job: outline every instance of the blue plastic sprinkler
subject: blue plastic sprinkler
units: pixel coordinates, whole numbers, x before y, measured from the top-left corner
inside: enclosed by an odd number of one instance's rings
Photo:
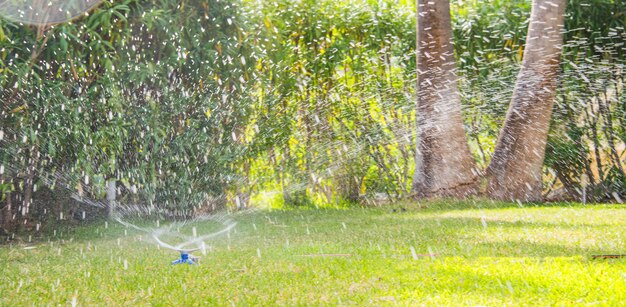
[[[198,264],[199,260],[199,258],[194,256],[189,253],[192,251],[186,250],[179,250],[180,254],[180,258],[172,262],[172,265],[182,264],[186,264],[193,265]],[[196,250],[191,250],[194,251]]]

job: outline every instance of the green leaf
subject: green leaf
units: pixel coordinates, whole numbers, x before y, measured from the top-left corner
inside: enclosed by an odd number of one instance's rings
[[[61,49],[64,53],[67,52],[68,48],[68,44],[67,40],[63,37],[61,37],[59,42],[61,47]]]

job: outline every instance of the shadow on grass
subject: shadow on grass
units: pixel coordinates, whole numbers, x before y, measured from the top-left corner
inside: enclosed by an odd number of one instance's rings
[[[616,248],[623,246],[621,239],[626,233],[623,233],[622,228],[607,224],[590,225],[562,224],[545,222],[523,221],[492,221],[485,223],[481,218],[447,217],[431,216],[427,217],[419,217],[420,223],[420,228],[414,229],[429,237],[426,241],[431,244],[443,244],[449,246],[453,250],[464,250],[459,247],[462,241],[471,257],[491,256],[496,257],[569,257],[578,255],[588,257],[594,254],[606,254],[626,252],[612,249],[610,245]],[[609,234],[608,229],[615,229],[620,231]]]
[[[548,208],[552,207],[571,208],[586,208],[596,206],[606,206],[603,204],[585,204],[574,202],[556,202],[534,203],[522,203],[495,201],[494,200],[479,198],[466,200],[446,199],[421,201],[417,200],[406,200],[393,204],[388,204],[389,208],[393,208],[395,206],[404,206],[408,209],[427,211],[441,211],[464,210],[489,209],[500,209],[523,208]]]
[[[525,240],[508,240],[503,242],[484,242],[478,243],[476,249],[480,249],[480,253],[476,257],[498,257],[529,258],[564,257],[572,257],[581,256],[585,258],[591,258],[592,255],[612,253],[616,252],[600,248],[596,248],[575,246],[569,246],[565,244],[560,244],[538,243]]]
[[[284,243],[285,238],[289,238],[293,248],[297,248],[298,241],[312,250],[334,246],[334,251],[367,255],[372,253],[403,254],[405,258],[411,258],[410,247],[415,248],[418,254],[426,254],[431,247],[442,257],[457,256],[472,258],[487,257],[589,257],[594,254],[622,253],[618,250],[623,246],[620,238],[626,236],[626,232],[620,227],[613,224],[579,224],[575,223],[585,221],[584,215],[575,220],[563,219],[559,221],[524,221],[490,220],[486,222],[479,217],[446,217],[439,215],[410,212],[399,214],[356,214],[308,216],[272,215],[268,218],[272,223],[257,219],[255,229],[243,224],[238,240],[246,245],[253,244],[259,240],[267,240],[272,245],[278,246]],[[370,246],[382,246],[383,251],[376,251]]]
[[[422,209],[419,203],[405,204],[406,212],[392,212],[391,208],[367,208],[304,210],[285,210],[259,211],[238,217],[238,224],[232,238],[243,244],[255,245],[260,240],[267,240],[269,245],[282,246],[287,238],[292,242],[314,242],[310,244],[342,244],[354,249],[360,246],[375,244],[402,246],[412,245],[441,246],[453,256],[458,251],[460,242],[466,245],[475,245],[474,249],[482,252],[468,252],[472,257],[521,255],[550,256],[588,255],[592,253],[613,253],[618,251],[595,248],[589,240],[605,241],[618,240],[619,235],[625,236],[619,225],[604,223],[598,220],[598,224],[582,223],[586,220],[584,215],[571,220],[562,219],[551,221],[542,216],[542,221],[528,220],[516,220],[516,210],[507,218],[513,220],[484,219],[480,217],[442,216],[448,211],[487,209],[518,208],[516,204],[496,202],[448,201],[427,202],[428,208]],[[59,229],[56,234],[41,239],[85,241],[100,239],[104,240],[144,234],[111,221],[105,226],[105,221],[98,221],[92,225]],[[578,208],[582,209],[590,207],[572,203],[553,203],[540,205],[545,207]],[[618,229],[612,235],[607,235],[607,230]],[[612,246],[621,246],[620,242],[615,242]],[[610,244],[597,244],[597,246],[611,246]],[[585,245],[576,243],[586,240]]]

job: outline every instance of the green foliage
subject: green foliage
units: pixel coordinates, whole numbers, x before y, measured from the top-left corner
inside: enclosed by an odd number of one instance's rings
[[[575,190],[584,184],[599,195],[591,200],[605,200],[614,199],[613,192],[623,196],[624,190],[618,187],[622,185],[623,169],[624,120],[623,75],[626,37],[624,33],[626,7],[622,1],[599,0],[589,1],[571,0],[568,4],[565,29],[565,44],[562,57],[562,74],[560,78],[558,99],[555,107],[545,164],[547,189],[565,187],[572,198],[578,199],[579,193]],[[456,11],[453,15],[455,51],[457,55],[466,126],[471,145],[482,165],[486,166],[511,98],[520,63],[523,56],[528,17],[530,12],[530,1],[465,1],[460,5],[455,5]],[[588,179],[588,183],[580,183],[583,173]]]
[[[244,154],[245,148],[236,136],[242,132],[249,114],[250,99],[246,97],[247,81],[253,79],[251,47],[237,4],[220,1],[193,1],[180,5],[176,2],[141,2],[128,0],[105,3],[86,17],[54,27],[30,27],[4,23],[6,40],[2,40],[1,82],[3,87],[2,128],[6,141],[0,153],[1,164],[11,166],[9,178],[23,177],[22,169],[36,168],[38,177],[45,178],[46,184],[54,186],[58,180],[66,188],[72,189],[80,183],[91,197],[103,199],[105,182],[113,177],[129,191],[140,191],[142,201],[179,209],[190,209],[211,196],[224,195],[236,171],[234,164]]]
[[[555,161],[562,166],[554,169],[558,174],[577,185],[582,185],[580,174],[585,173],[588,180],[585,184],[590,186],[596,195],[596,199],[619,200],[619,195],[626,195],[623,185],[625,175],[623,170],[624,118],[623,82],[624,56],[626,37],[623,30],[626,25],[626,4],[621,1],[598,0],[590,1],[576,1],[569,1],[566,23],[565,46],[563,54],[560,92],[554,112],[552,127],[554,137],[551,138],[550,146],[558,148],[565,142],[570,142],[570,148],[555,152],[549,152],[548,158],[553,162],[546,165],[551,167]]]
[[[259,59],[259,97],[253,118],[255,135],[252,145],[257,155],[252,173],[263,189],[282,189],[286,203],[306,204],[318,194],[324,194],[326,202],[357,201],[366,193],[385,192],[394,195],[406,194],[408,173],[412,157],[412,125],[414,114],[412,96],[415,65],[415,23],[410,5],[387,2],[365,2],[354,4],[324,1],[266,1],[262,3],[253,2],[261,9],[256,17],[262,50],[267,54]],[[269,161],[273,167],[264,167]]]
[[[459,77],[459,85],[469,142],[480,166],[487,166],[512,96],[514,86],[523,54],[531,1],[517,0],[513,1],[465,1],[461,4],[453,3],[453,36]]]
[[[415,3],[406,1],[217,1],[151,1],[123,0],[107,1],[84,17],[54,27],[21,25],[0,19],[0,132],[0,163],[5,169],[0,184],[18,200],[37,185],[68,189],[98,200],[104,199],[106,182],[115,178],[124,200],[176,210],[196,210],[199,205],[223,205],[228,201],[245,205],[268,193],[282,196],[282,204],[305,205],[361,203],[382,198],[399,199],[409,194],[415,154]],[[546,182],[552,182],[555,173],[569,179],[575,188],[584,172],[606,197],[621,193],[623,144],[626,139],[626,100],[623,88],[624,5],[621,1],[599,0],[585,1],[571,0],[568,7],[566,41],[559,98],[555,111],[546,163]],[[528,0],[452,1],[455,51],[466,125],[471,147],[483,167],[487,165],[509,102],[523,53],[530,4]]]

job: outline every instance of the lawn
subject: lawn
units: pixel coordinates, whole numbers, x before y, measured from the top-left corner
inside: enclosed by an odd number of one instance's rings
[[[234,216],[238,224],[230,234],[210,241],[212,248],[196,266],[168,264],[177,257],[176,253],[160,248],[142,233],[111,222],[106,226],[103,222],[73,230],[60,230],[37,243],[0,246],[0,305],[178,305],[471,305],[501,306],[520,305],[621,305],[626,303],[626,260],[594,260],[591,255],[626,253],[626,210],[617,205],[556,204],[536,206],[473,201],[469,202],[438,202],[407,204],[377,208],[323,209],[300,209],[273,211],[258,211]],[[200,233],[212,225],[195,225]]]

